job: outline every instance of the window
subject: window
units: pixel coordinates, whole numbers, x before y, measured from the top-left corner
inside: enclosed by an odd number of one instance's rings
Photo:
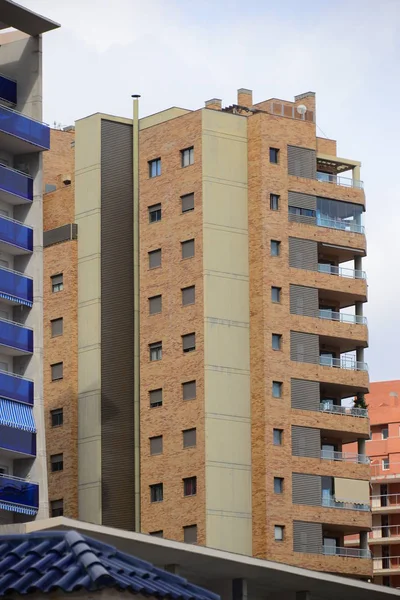
[[[157,530],[159,531],[149,532],[149,535],[155,537],[163,538],[163,530]]]
[[[54,472],[62,471],[63,469],[63,454],[61,453],[59,454],[51,455],[50,458],[51,467],[51,471]]]
[[[181,205],[182,213],[185,213],[194,210],[194,193],[192,193],[181,196]]]
[[[162,212],[161,209],[161,203],[159,203],[148,207],[149,221],[151,223],[161,221]]]
[[[149,314],[151,315],[161,313],[162,309],[162,297],[161,295],[157,295],[149,298]]]
[[[194,162],[194,147],[190,147],[181,151],[181,163],[182,167],[185,167],[193,164]]]
[[[153,455],[162,454],[163,450],[163,436],[157,436],[149,438],[150,442],[150,454]]]
[[[386,458],[382,459],[382,470],[388,470],[390,467],[389,458]]]
[[[63,379],[63,364],[64,363],[61,362],[54,364],[51,365],[51,377],[52,381]]]
[[[196,381],[194,380],[192,381],[184,382],[182,385],[182,394],[183,400],[188,400],[195,399],[196,397]]]
[[[274,427],[273,432],[273,445],[279,446],[282,445],[283,434],[283,430],[281,429],[275,429]]]
[[[184,542],[187,543],[192,544],[196,544],[197,542],[197,525],[191,525],[189,526],[183,527],[184,537]]]
[[[148,252],[149,260],[149,269],[158,268],[156,267],[161,267],[161,249],[159,249],[152,251]]]
[[[197,480],[196,476],[192,476],[194,477],[184,478],[183,480],[184,496],[191,496],[196,495],[197,487]]]
[[[182,259],[186,259],[189,258],[194,257],[195,251],[195,243],[194,239],[193,239],[182,242],[181,241],[182,253]]]
[[[272,334],[272,349],[275,350],[281,350],[281,345],[282,335],[278,334]]]
[[[157,342],[155,343],[149,344],[150,360],[151,361],[157,361],[162,359],[162,342]]]
[[[275,148],[270,148],[269,151],[270,163],[278,164],[279,160],[279,149]]]
[[[281,243],[280,241],[272,240],[271,241],[271,245],[270,252],[271,256],[279,256],[280,254],[280,247]]]
[[[52,291],[54,293],[59,292],[63,290],[63,274],[59,274],[51,277]]]
[[[388,439],[389,435],[388,436],[389,430],[388,432],[388,427],[386,426],[387,427],[383,427],[381,431],[382,439]]]
[[[182,295],[182,305],[187,305],[194,304],[195,302],[195,286],[188,286],[190,287],[183,288],[181,289]]]
[[[194,447],[196,446],[196,428],[191,428],[193,429],[188,429],[183,431],[183,448]]]
[[[276,194],[270,194],[270,209],[275,211],[279,210],[279,202],[280,196]]]
[[[274,381],[272,383],[272,396],[276,398],[281,398],[282,396],[282,382]]]
[[[275,525],[274,530],[274,537],[275,541],[283,541],[284,537],[284,526],[280,525]]]
[[[150,500],[152,503],[155,502],[159,502],[163,501],[163,483],[159,483],[151,485],[150,486]]]
[[[279,287],[272,286],[271,289],[271,299],[273,303],[280,303],[281,299],[281,288]]]
[[[183,352],[186,353],[194,351],[196,348],[196,335],[195,333],[191,333],[182,336],[182,342]]]
[[[58,427],[63,425],[63,409],[61,408],[50,411],[51,419],[51,423],[52,427]]]
[[[59,500],[51,501],[50,505],[51,511],[51,517],[54,517],[63,516],[64,513],[63,508],[63,498]]]
[[[152,178],[156,177],[160,175],[161,175],[161,158],[157,158],[159,159],[155,159],[148,162],[149,168],[149,177]]]
[[[309,217],[315,217],[316,215],[316,211],[311,209],[300,208],[291,206],[289,206],[287,211],[291,214],[294,214]]]
[[[51,320],[51,337],[54,337],[59,336],[63,334],[63,318],[59,318],[57,319]]]
[[[280,477],[274,477],[274,493],[277,494],[282,494],[283,492],[283,483],[284,479]]]
[[[162,406],[163,400],[162,388],[158,388],[160,389],[151,390],[149,393],[150,408],[152,408]]]

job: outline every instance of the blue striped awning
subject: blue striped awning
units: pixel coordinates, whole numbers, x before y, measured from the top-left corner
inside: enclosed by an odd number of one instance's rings
[[[27,515],[31,515],[33,516],[37,514],[37,509],[30,508],[23,506],[15,504],[2,501],[0,503],[0,509]]]
[[[3,298],[13,302],[17,302],[17,303],[31,307],[33,306],[33,302],[16,297],[2,292],[0,292],[0,298]]]
[[[0,398],[0,424],[3,425],[35,433],[36,429],[33,413],[33,407],[17,402]]]

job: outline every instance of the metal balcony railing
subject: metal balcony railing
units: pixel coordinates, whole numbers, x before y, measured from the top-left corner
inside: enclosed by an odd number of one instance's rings
[[[388,570],[392,569],[395,570],[400,570],[400,556],[388,556],[390,557],[373,558],[373,571]]]
[[[368,410],[366,409],[336,405],[329,403],[320,403],[320,411],[323,412],[348,416],[368,418]]]
[[[321,505],[324,507],[352,510],[363,511],[367,512],[371,510],[371,506],[369,504],[357,503],[353,501],[342,500],[338,500],[333,496],[327,496],[323,495],[321,501]]]
[[[372,531],[369,534],[370,539],[376,540],[381,538],[400,537],[400,525],[392,525],[388,526],[380,526],[372,527]]]
[[[31,118],[7,107],[0,105],[0,132],[2,132],[20,139],[42,150],[49,150],[50,146],[50,128],[44,123]]]
[[[317,216],[316,222],[317,226],[352,232],[354,233],[365,234],[365,230],[364,226],[360,225],[353,221],[350,221],[339,219],[330,218],[325,216]]]
[[[364,371],[368,371],[368,367],[367,363],[356,360],[350,357],[343,356],[339,358],[329,357],[331,356],[320,355],[320,365],[325,366],[350,370]]]
[[[358,180],[351,178],[341,176],[327,173],[319,171],[317,171],[316,179],[322,182],[326,182],[341,186],[358,188],[359,189],[363,189],[363,181]]]
[[[0,474],[0,508],[17,512],[21,512],[25,514],[34,514],[37,512],[39,504],[39,487],[38,483],[29,481],[25,479],[4,474]],[[18,510],[18,507],[25,507],[29,509],[33,509],[33,512],[28,511]]]
[[[323,545],[323,554],[330,556],[339,556],[351,558],[366,558],[371,559],[371,553],[368,549],[352,548],[337,547],[327,546]]]
[[[33,252],[33,229],[13,219],[4,216],[0,216],[0,242],[3,242],[29,252]]]
[[[332,311],[331,309],[320,308],[316,315],[321,319],[336,321],[344,323],[353,324],[357,324],[366,325],[367,321],[366,317],[362,316],[344,313]]]
[[[366,279],[366,272],[361,270],[356,270],[337,266],[328,264],[318,263],[318,272],[326,274],[338,276],[347,278],[360,279]]]
[[[377,508],[389,508],[400,507],[400,494],[388,494],[384,495],[371,495],[371,503],[372,509]]]
[[[346,452],[332,451],[329,449],[321,449],[321,459],[354,463],[359,464],[369,464],[370,460],[368,456],[360,454]]]

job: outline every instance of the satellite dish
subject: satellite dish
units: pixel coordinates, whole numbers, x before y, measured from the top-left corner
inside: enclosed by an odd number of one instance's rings
[[[297,112],[301,115],[305,115],[306,111],[307,113],[307,108],[304,104],[300,104],[302,105],[297,106]]]

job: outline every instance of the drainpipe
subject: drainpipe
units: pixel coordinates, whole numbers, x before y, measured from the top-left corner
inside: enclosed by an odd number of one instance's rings
[[[140,284],[139,271],[139,101],[140,95],[133,95],[133,204],[133,274],[134,296],[134,495],[135,517],[135,531],[139,533],[141,529],[140,522],[140,408],[140,297],[139,288]]]

